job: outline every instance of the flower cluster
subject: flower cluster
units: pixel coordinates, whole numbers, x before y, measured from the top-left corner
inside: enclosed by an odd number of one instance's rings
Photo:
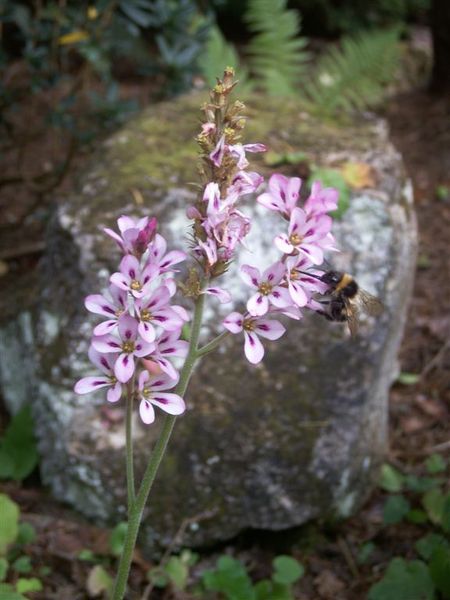
[[[309,197],[302,207],[298,206],[301,181],[298,177],[288,178],[280,174],[273,174],[269,181],[268,191],[258,196],[257,201],[265,207],[280,214],[287,223],[287,230],[275,237],[274,244],[282,254],[279,259],[262,273],[255,267],[248,265],[241,266],[241,276],[246,285],[252,288],[253,292],[246,305],[247,313],[232,312],[223,322],[225,328],[233,334],[244,333],[244,348],[247,359],[254,364],[259,363],[265,354],[259,336],[273,341],[281,337],[285,331],[285,327],[277,320],[268,317],[281,314],[293,319],[300,319],[302,315],[301,309],[322,310],[321,304],[315,299],[315,295],[326,292],[329,287],[320,280],[321,272],[315,268],[323,263],[325,251],[336,250],[334,240],[331,232],[332,220],[328,213],[337,208],[338,195],[336,190],[329,188],[323,189],[318,181],[314,183]]]
[[[141,368],[138,378],[137,394],[140,400],[139,412],[143,423],[153,423],[155,416],[153,406],[157,406],[167,413],[179,416],[185,409],[184,401],[178,394],[166,392],[176,386],[180,375],[171,361],[172,357],[185,357],[188,351],[188,343],[179,339],[182,327],[189,318],[184,308],[171,303],[176,290],[173,267],[186,259],[185,253],[178,251],[167,252],[167,241],[156,232],[157,224],[155,219],[144,218],[137,221],[123,215],[118,220],[119,233],[105,228],[106,233],[116,241],[123,254],[118,271],[111,275],[108,295],[93,294],[84,299],[87,310],[105,318],[94,329],[89,354],[90,361],[101,371],[101,375],[86,377],[77,382],[74,390],[80,395],[102,388],[107,388],[107,401],[116,402],[121,398],[124,384],[133,386],[136,369]]]

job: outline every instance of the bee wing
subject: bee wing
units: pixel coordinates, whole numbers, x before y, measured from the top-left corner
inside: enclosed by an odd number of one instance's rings
[[[371,316],[378,316],[383,312],[384,307],[381,301],[377,298],[364,290],[360,289],[357,295],[355,300],[358,305],[358,309],[363,312]]]
[[[359,329],[359,317],[360,311],[358,305],[359,304],[355,302],[351,302],[349,299],[345,299],[344,302],[345,304],[347,321],[351,335],[355,337]]]

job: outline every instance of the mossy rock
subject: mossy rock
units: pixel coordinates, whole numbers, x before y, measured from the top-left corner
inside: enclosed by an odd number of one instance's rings
[[[305,152],[309,163],[322,167],[339,166],[347,161],[369,164],[374,175],[372,187],[352,191],[349,209],[334,230],[344,252],[334,258],[337,267],[352,272],[368,290],[380,296],[386,308],[378,322],[366,322],[359,337],[350,340],[345,327],[308,314],[300,323],[289,322],[286,337],[268,345],[265,361],[255,369],[243,359],[242,340],[231,337],[220,351],[207,357],[196,371],[187,397],[188,411],[180,417],[148,505],[141,539],[148,550],[166,546],[185,519],[193,519],[181,542],[186,545],[203,545],[230,538],[245,528],[281,529],[298,525],[314,517],[352,512],[370,490],[377,467],[386,450],[388,391],[396,370],[396,359],[412,283],[416,243],[416,230],[410,190],[399,155],[390,144],[384,122],[372,117],[323,122],[305,113],[296,102],[276,103],[261,97],[249,102],[246,142],[264,142],[277,153]],[[75,380],[92,372],[85,355],[92,326],[83,306],[83,297],[105,285],[119,258],[116,250],[100,231],[102,226],[113,226],[119,214],[158,216],[163,231],[177,248],[186,247],[187,222],[183,212],[194,194],[196,148],[194,142],[203,96],[191,95],[147,109],[101,145],[88,170],[80,174],[78,193],[60,199],[49,233],[47,251],[42,265],[41,288],[37,305],[3,329],[4,348],[15,348],[3,358],[3,372],[12,372],[24,353],[36,357],[31,384],[44,481],[56,496],[96,520],[112,523],[125,516],[124,424],[108,417],[102,397],[76,397],[72,390]],[[250,198],[245,209],[252,214],[251,260],[267,264],[278,223]],[[136,422],[135,446],[139,475],[158,435],[159,424],[147,428]],[[221,317],[232,309],[209,303],[207,333],[219,330]],[[236,277],[237,263],[225,287],[232,290],[238,303],[244,301],[245,293]],[[11,408],[24,398],[23,387],[8,386],[6,400]],[[251,168],[269,174],[262,156],[257,156]],[[23,343],[11,347],[12,336]],[[245,251],[238,262],[250,260]]]

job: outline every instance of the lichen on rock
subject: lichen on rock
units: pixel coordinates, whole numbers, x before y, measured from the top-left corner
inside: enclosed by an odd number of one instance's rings
[[[391,145],[383,122],[371,116],[342,122],[321,122],[292,100],[280,107],[264,98],[254,98],[249,107],[248,137],[265,143],[276,152],[304,151],[314,165],[335,166],[349,160],[368,163],[376,174],[377,188],[354,191],[349,209],[334,229],[343,253],[332,258],[337,268],[352,272],[368,290],[381,298],[386,308],[378,322],[368,319],[357,339],[350,339],[344,326],[329,323],[311,314],[298,323],[289,323],[287,335],[276,344],[269,344],[264,363],[256,368],[244,361],[240,342],[229,338],[221,349],[199,364],[187,396],[188,412],[179,420],[147,508],[142,539],[148,549],[167,545],[183,520],[199,517],[197,525],[188,529],[183,544],[206,544],[229,538],[246,528],[283,529],[329,513],[350,514],[366,495],[386,448],[387,395],[393,376],[412,281],[416,241],[414,214],[400,157]],[[185,248],[188,227],[184,209],[195,195],[190,183],[196,180],[194,137],[201,98],[195,94],[153,107],[132,120],[100,147],[90,169],[80,177],[79,191],[59,202],[49,233],[48,248],[42,267],[43,289],[29,319],[35,384],[34,410],[41,453],[43,478],[57,496],[91,517],[108,523],[123,517],[126,496],[123,450],[123,422],[110,422],[102,412],[103,398],[75,397],[72,391],[75,380],[91,372],[86,357],[89,331],[82,297],[105,286],[118,258],[111,242],[102,235],[101,226],[113,226],[117,216],[152,214],[160,220],[162,230],[176,248]],[[278,233],[276,221],[249,198],[246,206],[251,211],[252,231],[247,243],[253,251],[252,262],[266,263],[273,236]],[[159,423],[149,428],[138,427],[135,446],[139,476],[158,433]],[[222,316],[231,310],[210,300],[205,334],[219,331]],[[238,301],[244,302],[244,291],[235,275],[240,263],[249,261],[245,249],[228,274],[229,287]],[[10,388],[1,377],[7,402],[11,407],[24,392]],[[24,352],[19,344],[9,357],[9,366]],[[261,156],[256,158],[257,170],[269,174]],[[2,334],[5,341],[13,334],[3,325]]]

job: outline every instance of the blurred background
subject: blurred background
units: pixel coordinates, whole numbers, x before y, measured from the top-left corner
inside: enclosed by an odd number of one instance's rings
[[[385,118],[413,182],[420,237],[415,290],[400,357],[401,373],[391,392],[391,452],[376,492],[357,515],[345,522],[308,525],[291,535],[244,535],[231,544],[236,561],[215,563],[228,546],[203,553],[167,554],[158,567],[137,554],[132,582],[138,598],[202,598],[257,599],[414,600],[450,598],[450,499],[447,486],[449,441],[448,437],[450,298],[448,237],[450,221],[450,2],[446,0],[168,0],[30,1],[0,0],[0,280],[2,313],[8,305],[7,287],[34,270],[46,246],[44,233],[57,200],[68,193],[100,142],[143,108],[193,90],[206,90],[227,65],[235,66],[243,97],[255,94],[298,98],[303,108],[324,120],[370,110]],[[123,531],[96,528],[53,501],[41,484],[31,415],[26,409],[12,419],[0,403],[0,510],[17,526],[11,534],[0,521],[0,598],[68,598],[103,597],[114,558],[119,553]],[[288,164],[288,173],[295,173],[296,156],[277,157],[273,165]],[[272,576],[271,587],[255,591],[253,582]],[[292,561],[271,562],[288,553]],[[283,588],[273,592],[277,580]]]

